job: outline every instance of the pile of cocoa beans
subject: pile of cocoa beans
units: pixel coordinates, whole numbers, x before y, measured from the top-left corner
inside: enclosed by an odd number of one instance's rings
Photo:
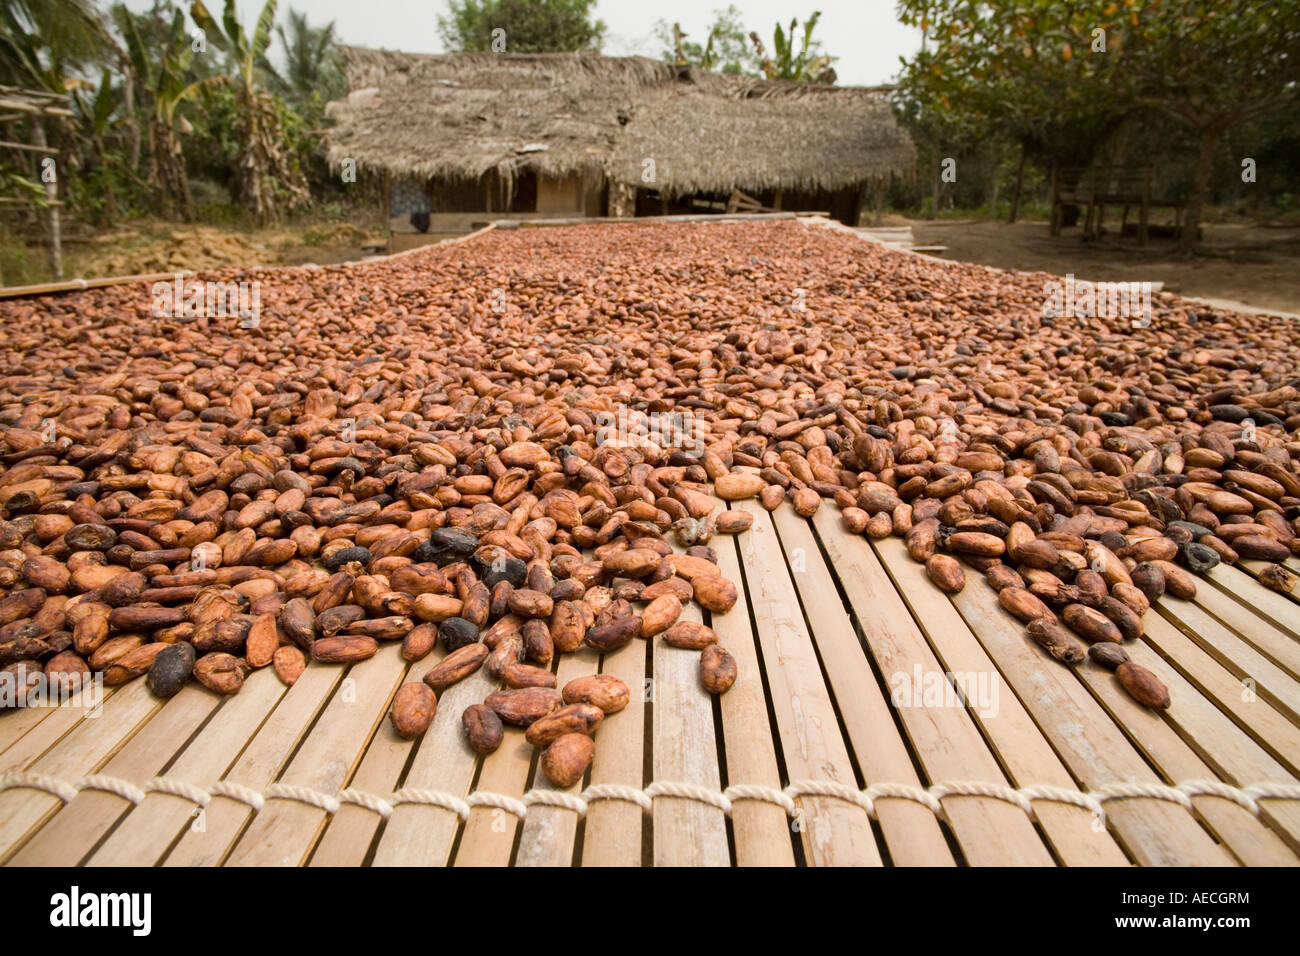
[[[745,531],[753,516],[717,503],[750,499],[810,516],[828,500],[855,534],[901,537],[941,590],[959,591],[968,568],[985,574],[1003,605],[1057,661],[1109,665],[1137,700],[1163,707],[1169,696],[1119,645],[1142,634],[1142,615],[1164,594],[1187,599],[1214,563],[1300,554],[1299,338],[1288,319],[1217,312],[1157,293],[1149,326],[1123,318],[1052,318],[1044,307],[1047,276],[940,263],[869,246],[849,236],[783,221],[498,231],[452,246],[352,265],[218,273],[202,279],[261,283],[256,327],[236,316],[160,316],[148,284],[128,284],[64,295],[0,301],[0,665],[21,679],[100,672],[109,685],[146,675],[155,694],[173,695],[192,677],[217,693],[236,693],[250,669],[269,666],[290,683],[311,663],[349,664],[396,640],[412,662],[442,644],[447,655],[394,699],[392,725],[407,737],[424,732],[443,688],[484,666],[503,687],[463,715],[466,738],[482,752],[500,743],[503,722],[527,728],[557,786],[582,777],[599,722],[627,704],[628,688],[601,676],[556,687],[554,657],[586,645],[603,653],[642,638],[700,650],[702,685],[722,693],[738,674],[709,624],[678,619],[691,600],[710,615],[725,613],[738,598],[709,543],[714,534]],[[1295,579],[1279,565],[1260,580],[1286,590]]]

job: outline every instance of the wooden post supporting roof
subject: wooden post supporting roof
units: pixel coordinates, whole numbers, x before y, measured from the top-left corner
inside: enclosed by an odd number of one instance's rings
[[[38,154],[37,169],[45,190],[44,215],[49,245],[50,266],[55,280],[62,279],[60,204],[58,197],[58,162],[49,163],[51,159],[57,157],[59,151],[49,146],[46,139],[45,118],[63,119],[72,118],[75,114],[67,108],[68,96],[48,92],[0,85],[0,124],[6,125],[24,120],[31,121],[31,143],[22,143],[0,140],[0,147]],[[14,199],[3,205],[36,205],[29,200]]]

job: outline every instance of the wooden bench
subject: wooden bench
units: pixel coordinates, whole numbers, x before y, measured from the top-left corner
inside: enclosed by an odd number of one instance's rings
[[[1051,235],[1060,235],[1066,207],[1086,207],[1083,238],[1087,240],[1099,237],[1106,205],[1122,205],[1121,235],[1126,225],[1130,208],[1135,206],[1139,209],[1138,236],[1139,244],[1146,245],[1149,233],[1150,209],[1167,208],[1175,211],[1175,235],[1181,232],[1184,200],[1152,197],[1152,166],[1093,165],[1088,167],[1054,167],[1052,171]]]

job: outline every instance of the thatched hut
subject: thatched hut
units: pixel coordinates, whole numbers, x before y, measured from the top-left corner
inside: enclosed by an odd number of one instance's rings
[[[343,49],[350,94],[328,105],[330,165],[383,176],[392,229],[398,234],[458,232],[486,219],[569,216],[621,216],[721,209],[738,189],[771,208],[825,210],[844,222],[856,222],[865,189],[911,169],[916,153],[906,133],[895,124],[883,89],[808,85],[715,74],[640,57],[609,57],[591,53],[416,55],[349,47]]]

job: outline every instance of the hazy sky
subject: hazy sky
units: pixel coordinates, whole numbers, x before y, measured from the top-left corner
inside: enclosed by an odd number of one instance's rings
[[[830,55],[840,58],[834,65],[842,85],[872,85],[889,81],[899,68],[898,58],[919,49],[920,32],[900,25],[894,16],[894,0],[735,0],[747,29],[757,30],[770,49],[772,28],[777,19],[786,24],[795,15],[802,21],[814,8],[823,12],[815,34]],[[436,15],[446,7],[442,0],[280,0],[281,21],[288,6],[306,11],[312,24],[335,21],[337,33],[345,43],[413,52],[443,52],[436,33]],[[728,0],[599,0],[596,11],[608,28],[604,52],[613,55],[641,54],[658,58],[662,50],[653,33],[656,21],[679,22],[691,40],[703,42],[715,8],[725,8]],[[244,23],[254,22],[264,0],[237,0]],[[224,0],[205,0],[209,9],[219,19]],[[152,0],[126,0],[134,10],[148,9]]]

